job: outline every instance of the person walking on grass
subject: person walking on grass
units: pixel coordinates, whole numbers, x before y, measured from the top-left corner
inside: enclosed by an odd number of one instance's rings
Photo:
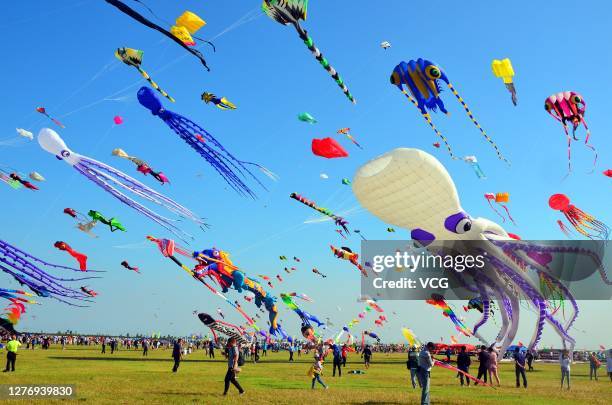
[[[372,355],[372,353],[371,349],[369,345],[366,345],[364,349],[363,348],[362,356],[364,359],[364,365],[366,369],[369,369]]]
[[[315,389],[315,383],[317,382],[322,385],[326,390],[328,387],[321,378],[323,371],[323,361],[321,356],[317,353],[315,353],[314,358],[314,362],[309,370],[308,375],[312,380],[311,385],[311,389]]]
[[[519,389],[520,385],[519,377],[522,377],[523,383],[524,388],[527,388],[527,382],[525,370],[526,362],[526,358],[525,354],[521,351],[519,347],[516,347],[513,357],[515,364],[516,386]]]
[[[411,382],[413,389],[416,389],[416,385],[418,381],[419,388],[421,388],[420,378],[419,380],[418,376],[418,354],[415,346],[411,346],[409,350],[408,355],[407,368],[409,369]]]
[[[466,351],[466,347],[462,345],[460,352],[457,356],[457,368],[469,375],[469,368],[471,364],[471,359],[469,355]],[[461,386],[465,385],[464,384],[464,374],[460,373],[459,374]],[[465,380],[467,386],[471,385],[470,384],[470,379],[466,377]]]
[[[174,365],[172,370],[175,374],[178,370],[182,356],[182,339],[179,339],[175,341],[173,346],[172,357],[174,361]]]
[[[490,356],[484,345],[482,345],[478,354],[479,366],[478,370],[477,379],[482,381],[487,382],[487,377],[489,369]],[[475,385],[478,385],[478,382],[475,382]]]
[[[7,355],[7,359],[6,366],[3,372],[10,372],[8,371],[15,372],[15,365],[17,357],[17,350],[22,344],[17,340],[16,335],[12,335],[10,340],[6,344]]]
[[[435,348],[434,342],[428,342],[426,346],[424,346],[419,354],[418,361],[418,371],[419,379],[421,386],[422,390],[421,397],[421,405],[430,405],[430,372],[434,364],[431,354]]]
[[[601,364],[597,357],[595,352],[592,352],[589,357],[590,371],[590,380],[593,380],[593,376],[596,381],[598,380],[597,371],[597,370]]]
[[[342,372],[341,368],[342,362],[342,353],[340,348],[337,344],[333,344],[333,372],[332,376],[335,377],[336,371],[337,368],[338,372],[339,377],[341,377]]]
[[[215,347],[214,344],[214,340],[211,339],[208,344],[208,352],[209,358],[210,358],[214,359],[215,357],[214,351]]]
[[[606,362],[607,372],[609,376],[611,383],[612,381],[612,349],[609,349],[606,358]]]
[[[239,364],[240,354],[240,349],[237,344],[235,337],[230,337],[228,341],[226,350],[228,354],[228,368],[224,380],[224,390],[223,395],[226,396],[229,389],[230,383],[234,385],[238,390],[240,395],[244,394],[244,390],[238,382],[236,378],[237,373],[241,371]]]
[[[496,350],[492,346],[487,349],[489,356],[489,382],[493,385],[493,378],[495,378],[498,387],[500,387],[500,381],[498,371],[498,354]]]
[[[528,371],[533,371],[534,369],[532,365],[535,357],[534,356],[531,350],[528,350],[526,357],[528,367]]]
[[[569,358],[569,354],[568,350],[563,350],[560,356],[561,378],[561,389],[563,389],[563,385],[565,378],[567,381],[567,389],[570,390],[570,369],[571,359]]]

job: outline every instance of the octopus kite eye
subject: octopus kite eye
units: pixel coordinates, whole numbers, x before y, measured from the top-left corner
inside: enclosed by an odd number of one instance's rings
[[[62,150],[60,153],[60,155],[64,158],[66,158],[70,156],[70,152],[66,150]]]
[[[550,104],[549,103],[545,103],[545,110],[549,112],[550,112],[551,108],[552,108]]]
[[[400,83],[400,77],[398,73],[394,71],[390,77],[390,83],[392,84],[399,85]]]
[[[438,79],[441,77],[441,73],[438,67],[434,66],[435,65],[431,65],[426,68],[426,73],[429,78],[434,79]]]
[[[582,100],[580,96],[576,95],[575,95],[571,97],[571,101],[575,104],[583,103],[582,102]]]
[[[447,230],[454,233],[458,234],[462,234],[466,233],[470,231],[472,226],[472,220],[467,214],[463,212],[459,212],[446,218],[444,225]]]

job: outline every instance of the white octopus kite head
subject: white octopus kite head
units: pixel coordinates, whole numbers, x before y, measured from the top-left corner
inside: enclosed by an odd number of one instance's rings
[[[44,128],[39,131],[38,138],[39,145],[48,152],[55,155],[59,159],[61,159],[73,166],[78,163],[80,156],[69,149],[64,141],[57,132],[49,128]]]
[[[361,166],[355,174],[352,187],[355,196],[366,209],[385,222],[400,227],[410,229],[412,239],[426,245],[435,240],[478,240],[490,238],[510,239],[505,230],[495,223],[485,218],[472,218],[462,209],[454,182],[445,168],[435,157],[421,150],[406,148],[398,148],[376,158]]]

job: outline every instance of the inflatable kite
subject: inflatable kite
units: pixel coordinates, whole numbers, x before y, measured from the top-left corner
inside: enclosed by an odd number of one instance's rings
[[[477,159],[476,156],[470,155],[471,156],[467,156],[463,157],[463,161],[470,165],[479,179],[486,179],[486,176],[480,167]]]
[[[308,122],[306,123],[312,124],[317,123],[316,119],[310,114],[307,112],[303,112],[299,114],[298,115],[298,119],[303,122]]]
[[[323,278],[326,278],[327,276],[319,271],[318,269],[314,268],[313,267],[312,272],[315,274],[319,275]]]
[[[227,109],[235,110],[237,107],[231,102],[224,97],[220,98],[216,96],[216,95],[212,93],[205,92],[201,95],[201,99],[207,104],[210,103],[214,104],[218,108],[224,110],[229,110]]]
[[[346,150],[336,141],[332,138],[328,138],[320,139],[313,138],[311,145],[312,153],[318,156],[323,157],[330,159],[335,158],[341,158],[349,156]]]
[[[39,190],[39,188],[30,182],[22,178],[19,174],[15,173],[11,173],[9,176],[11,180],[17,182],[26,188],[34,191]]]
[[[612,178],[612,169],[608,169],[603,172],[603,173],[605,176],[610,177]]]
[[[553,94],[545,100],[545,109],[552,117],[561,123],[567,138],[568,148],[568,172],[571,172],[571,145],[572,139],[576,141],[580,140],[576,136],[576,130],[581,123],[586,130],[585,145],[587,148],[591,149],[594,155],[593,168],[595,167],[598,155],[596,149],[589,143],[590,135],[590,131],[584,117],[586,110],[586,103],[582,96],[575,92],[571,91],[560,92],[562,93]],[[572,137],[569,135],[568,128],[568,122],[572,125]]]
[[[124,194],[119,188],[123,189],[164,207],[174,213],[190,220],[202,226],[206,225],[204,221],[186,208],[118,170],[101,162],[71,151],[60,136],[54,131],[44,127],[38,134],[38,142],[43,149],[69,164],[78,172],[120,201],[181,238],[192,236],[182,231],[175,225],[173,220],[163,217]]]
[[[210,70],[202,53],[197,50],[190,47],[182,41],[186,38],[180,38],[176,35],[179,31],[184,34],[184,30],[175,30],[174,32],[170,32],[149,20],[119,0],[105,0],[105,1],[141,24],[146,26],[159,32],[178,44],[188,52],[198,58],[206,70],[210,71]],[[192,22],[187,20],[194,20],[192,16],[198,17],[195,14],[191,13],[185,19],[181,18],[177,19],[177,27],[183,26],[188,33],[190,28],[193,30],[197,25],[203,26],[203,20],[201,24],[197,20]],[[211,45],[214,51],[214,45],[208,41],[204,41]]]
[[[83,286],[79,288],[81,289],[80,290],[86,294],[91,297],[95,297],[99,294],[97,292],[84,286]]]
[[[455,326],[456,330],[468,337],[474,335],[467,326],[465,326],[446,302],[443,297],[433,293],[431,299],[427,300],[426,299],[426,303],[443,310],[443,315],[451,320]]]
[[[175,99],[168,94],[167,92],[160,88],[158,84],[149,76],[147,72],[143,70],[141,66],[142,62],[143,55],[143,51],[135,49],[123,47],[124,48],[118,48],[115,53],[115,57],[121,61],[126,65],[135,67],[142,76],[144,78],[149,82],[151,86],[166,98],[172,102],[175,102]],[[115,121],[116,125],[118,123]]]
[[[111,232],[115,232],[116,230],[120,230],[124,232],[126,231],[125,227],[120,223],[118,219],[114,218],[114,217],[109,219],[105,218],[100,212],[93,210],[88,210],[88,216],[91,217],[92,221],[96,221],[108,226]]]
[[[604,223],[570,203],[569,198],[563,194],[554,194],[549,199],[549,205],[553,210],[557,210],[564,214],[565,217],[575,230],[587,238],[594,239],[608,240],[610,233],[610,228]],[[569,236],[569,232],[561,220],[557,222],[564,233]]]
[[[117,148],[112,151],[112,155],[129,160],[136,165],[136,170],[144,175],[151,174],[156,180],[162,184],[170,183],[168,179],[165,174],[160,171],[158,172],[154,171],[146,162],[136,157],[128,155],[125,151],[119,148]]]
[[[264,167],[254,163],[238,160],[217,141],[210,133],[192,121],[185,117],[164,108],[157,96],[148,87],[142,87],[138,92],[137,96],[140,103],[163,121],[182,139],[208,162],[234,190],[241,194],[255,198],[255,194],[242,179],[246,175],[253,178],[265,189],[262,183],[249,171],[245,165],[255,166],[269,176],[274,174]]]
[[[325,208],[317,206],[316,203],[296,193],[291,193],[289,197],[333,219],[336,226],[341,227],[344,232],[351,234],[347,226],[349,222],[342,217],[341,217],[333,213],[329,210]]]
[[[361,272],[363,276],[368,277],[367,271],[363,268],[359,262],[359,257],[357,253],[353,253],[351,249],[347,247],[336,248],[332,245],[330,245],[331,250],[335,257],[348,261],[352,264]]]
[[[279,23],[285,25],[293,25],[299,36],[317,60],[331,76],[342,90],[346,97],[355,105],[356,101],[338,73],[329,63],[316,46],[306,30],[301,27],[300,20],[306,20],[308,0],[264,0],[262,4],[262,9],[270,18]]]
[[[130,266],[128,262],[126,261],[122,261],[120,265],[127,269],[131,271],[133,271],[137,273],[140,273],[139,268],[134,266]]]
[[[199,313],[198,317],[200,321],[210,328],[216,342],[218,342],[217,332],[229,338],[234,338],[238,344],[244,347],[250,343],[244,336],[243,331],[237,326],[220,320],[216,320],[209,315],[205,313]]]
[[[453,159],[457,159],[453,153],[451,148],[446,139],[433,123],[430,116],[429,111],[435,111],[438,109],[445,114],[449,114],[445,107],[440,95],[441,90],[440,81],[445,82],[447,86],[455,96],[462,106],[471,120],[488,142],[492,145],[496,152],[499,159],[508,162],[503,156],[497,146],[481,127],[474,117],[473,114],[447,77],[443,70],[430,61],[421,58],[407,62],[402,62],[395,67],[389,81],[397,87],[420,111],[423,117],[430,126],[445,144],[448,151]]]
[[[32,172],[28,175],[30,179],[41,182],[46,180],[42,175],[37,172]]]
[[[30,140],[33,140],[33,133],[24,129],[20,128],[16,128],[16,132],[17,132],[19,136],[26,138]]]
[[[50,119],[51,121],[61,128],[65,128],[65,126],[60,122],[56,119],[50,116],[47,112],[45,108],[46,107],[37,107],[36,110],[38,112]],[[18,131],[20,134],[21,136],[21,133],[18,129]],[[25,136],[28,137],[29,139],[29,136]]]
[[[79,267],[81,271],[87,271],[87,261],[88,257],[85,254],[78,252],[70,247],[71,246],[62,241],[58,241],[54,243],[54,247],[62,251],[66,251],[69,254],[79,263]]]
[[[391,47],[391,45],[388,41],[385,41],[381,42],[380,46],[385,50],[386,50]]]
[[[509,58],[504,58],[506,59],[500,60],[496,59],[492,61],[492,70],[495,76],[502,79],[506,87],[511,94],[512,103],[515,107],[517,104],[517,96],[515,87],[513,82],[513,78],[515,74],[510,60]]]

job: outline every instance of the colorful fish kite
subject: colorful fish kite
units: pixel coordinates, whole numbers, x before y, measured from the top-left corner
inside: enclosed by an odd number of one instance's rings
[[[479,179],[486,179],[486,176],[480,167],[477,159],[476,156],[470,155],[471,156],[466,156],[462,158],[464,162],[465,162],[470,165]]]
[[[350,232],[347,226],[348,222],[344,218],[334,214],[329,210],[325,208],[317,206],[315,203],[296,193],[291,193],[289,197],[301,203],[333,219],[336,226],[341,227],[348,235]]]
[[[303,112],[298,114],[298,119],[303,122],[305,122],[311,124],[317,123],[317,121],[312,115],[307,112]]]
[[[117,148],[112,151],[112,155],[132,161],[136,166],[136,170],[146,176],[146,175],[150,174],[159,182],[163,185],[170,182],[164,173],[160,171],[158,172],[154,171],[146,162],[137,157],[128,155],[122,148]]]
[[[336,158],[341,158],[349,156],[348,152],[336,141],[332,138],[328,138],[318,139],[312,139],[311,148],[313,154],[317,156],[324,157],[329,159]]]
[[[509,58],[504,58],[506,59],[500,60],[496,59],[492,61],[492,70],[495,76],[502,79],[506,87],[511,94],[512,102],[515,107],[517,104],[517,96],[515,87],[513,82],[513,78],[515,74],[510,60]]]
[[[329,63],[316,46],[306,30],[301,27],[300,20],[306,20],[308,0],[264,0],[262,4],[262,9],[270,18],[283,25],[293,25],[297,32],[300,38],[323,67],[331,76],[342,90],[346,97],[355,105],[356,101],[338,73]]]
[[[133,271],[137,273],[140,273],[139,268],[134,266],[130,266],[130,264],[126,261],[125,260],[120,263],[124,268],[125,268],[131,271]]]
[[[44,115],[61,128],[65,128],[65,126],[60,122],[56,119],[52,117],[49,115],[44,107],[38,107],[37,106],[36,111]]]
[[[346,178],[343,178],[341,182],[344,185],[351,185],[351,183],[350,179]]]
[[[569,198],[563,194],[554,194],[549,199],[549,205],[553,210],[557,210],[564,214],[565,217],[575,230],[584,236],[590,239],[594,239],[609,240],[610,228],[604,223],[570,203]],[[566,229],[562,221],[557,221],[564,233],[567,233]]]
[[[140,23],[159,32],[178,44],[188,52],[192,54],[197,58],[198,58],[206,70],[210,71],[205,59],[201,52],[186,45],[181,38],[147,19],[143,16],[119,0],[105,0],[105,1],[133,19]],[[205,41],[211,45],[214,51],[214,46],[211,42]],[[177,33],[176,29],[174,33]]]
[[[516,225],[515,221],[511,215],[509,210],[505,204],[509,202],[509,193],[507,192],[495,193],[497,194],[489,193],[485,193],[484,196],[493,211],[505,222],[507,218],[497,211],[493,206],[492,202],[499,204],[505,211],[508,217],[512,223]]]
[[[466,326],[465,326],[446,302],[442,296],[436,294],[432,294],[431,299],[426,300],[426,304],[427,303],[443,311],[443,315],[451,320],[455,326],[456,330],[458,331],[467,337],[472,336],[471,330]]]
[[[220,98],[215,95],[214,93],[205,92],[201,95],[201,99],[207,104],[210,103],[214,104],[218,108],[224,110],[229,110],[227,109],[235,110],[237,107],[231,102],[224,97]]]
[[[168,94],[167,92],[160,88],[158,84],[151,78],[147,72],[142,69],[141,65],[144,52],[140,50],[129,48],[124,47],[118,48],[115,52],[115,57],[121,61],[128,66],[132,66],[137,69],[140,74],[149,82],[152,87],[166,98],[172,102],[175,102],[175,99]]]
[[[81,271],[87,271],[87,261],[88,257],[84,254],[77,251],[71,248],[71,246],[66,243],[62,241],[57,241],[54,243],[54,247],[69,254],[79,263],[79,267]]]
[[[254,179],[265,189],[263,185],[249,170],[246,165],[255,166],[265,173],[272,173],[267,169],[255,163],[239,160],[223,147],[210,133],[192,121],[185,117],[164,108],[160,101],[152,90],[143,86],[138,92],[137,96],[140,103],[163,121],[182,139],[207,161],[223,178],[238,193],[256,198],[254,193],[242,178],[248,176]]]
[[[590,149],[594,153],[593,170],[595,167],[598,156],[596,149],[589,143],[590,135],[590,131],[584,117],[586,110],[586,103],[580,94],[572,91],[567,91],[555,94],[548,97],[545,101],[545,109],[552,117],[561,123],[567,138],[568,148],[568,172],[571,172],[571,146],[572,138],[576,141],[580,140],[576,136],[576,130],[581,123],[586,129],[585,146]],[[572,124],[572,137],[570,137],[568,130],[568,123]]]
[[[499,159],[508,162],[502,154],[497,146],[481,127],[464,101],[455,89],[444,72],[431,61],[420,58],[406,62],[402,62],[395,67],[389,81],[397,87],[420,111],[423,117],[438,136],[444,142],[449,153],[453,159],[458,159],[453,153],[451,148],[446,139],[433,123],[430,116],[429,111],[435,111],[438,109],[445,114],[449,114],[445,107],[440,95],[441,90],[440,81],[445,82],[447,86],[459,101],[469,117],[489,143],[493,146]]]
[[[337,134],[342,134],[346,136],[351,142],[361,149],[363,149],[363,148],[354,138],[350,133],[350,128],[342,128],[337,131]]]
[[[368,277],[366,270],[361,265],[358,260],[360,256],[356,253],[353,253],[351,249],[346,247],[337,248],[330,244],[330,248],[332,252],[337,258],[349,261],[361,272],[363,276]]]
[[[201,226],[206,226],[204,221],[186,208],[154,190],[116,169],[98,161],[71,151],[60,136],[54,131],[44,127],[38,134],[38,142],[43,149],[70,165],[78,172],[117,199],[181,238],[191,238],[191,236],[178,228],[172,220],[160,215],[127,196],[119,188],[135,194],[142,198],[160,205],[175,213],[196,223]]]
[[[26,188],[34,191],[39,190],[39,188],[30,182],[22,178],[19,174],[15,173],[11,173],[9,176],[12,180],[19,183]]]
[[[408,341],[409,345],[413,347],[415,346],[419,346],[421,343],[416,336],[412,330],[407,328],[403,328],[401,329],[403,337]]]

